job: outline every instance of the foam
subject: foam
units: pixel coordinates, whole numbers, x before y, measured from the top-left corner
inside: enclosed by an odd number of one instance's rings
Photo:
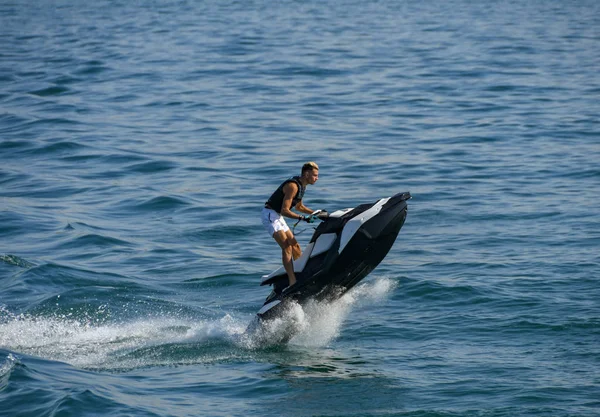
[[[395,281],[385,278],[381,278],[372,282],[359,285],[336,300],[332,302],[319,302],[315,301],[309,302],[305,308],[305,322],[301,325],[301,330],[295,337],[291,339],[291,343],[300,345],[306,347],[321,347],[329,345],[339,334],[344,322],[354,307],[380,301],[386,297],[394,289],[396,285]]]
[[[339,335],[344,322],[354,307],[378,302],[385,298],[396,286],[395,281],[385,278],[381,278],[372,282],[359,285],[334,301],[310,301],[303,307],[295,303],[291,303],[279,318],[272,319],[257,326],[250,326],[248,334],[240,338],[239,344],[249,349],[258,349],[285,343],[291,346],[299,346],[309,348],[314,348],[327,346]]]
[[[238,318],[228,314],[218,319],[198,320],[187,317],[145,317],[122,323],[98,323],[85,319],[77,319],[61,316],[12,315],[5,309],[0,309],[0,346],[13,352],[27,354],[68,363],[76,367],[89,368],[118,369],[191,363],[215,362],[218,356],[236,355],[230,348],[246,351],[266,348],[272,345],[272,336],[288,330],[294,333],[288,345],[313,348],[327,346],[338,336],[346,318],[354,306],[378,301],[391,292],[395,286],[395,281],[383,278],[356,287],[334,302],[310,302],[303,308],[297,304],[292,306],[285,317],[271,322],[266,334],[259,336],[245,334],[248,317]],[[216,349],[202,349],[219,342],[226,345]],[[156,350],[174,345],[175,349],[167,349],[161,354],[156,354]],[[169,356],[171,350],[179,353]]]
[[[228,315],[216,320],[195,321],[190,319],[174,318],[147,318],[125,323],[94,324],[85,320],[69,319],[61,317],[39,317],[28,315],[20,315],[0,322],[0,346],[13,351],[37,356],[48,359],[66,362],[77,367],[88,368],[123,368],[154,365],[152,361],[144,361],[144,358],[136,358],[134,362],[128,356],[132,351],[169,344],[179,344],[202,343],[208,340],[228,339],[234,334],[242,332],[244,328],[243,322],[238,323]]]

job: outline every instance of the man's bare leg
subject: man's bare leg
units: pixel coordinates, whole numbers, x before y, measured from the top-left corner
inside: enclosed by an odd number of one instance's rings
[[[282,262],[285,270],[288,275],[289,283],[290,286],[296,284],[296,279],[293,267],[293,247],[286,233],[282,231],[278,231],[273,234],[273,237],[282,249]]]
[[[291,242],[292,248],[292,255],[294,260],[295,260],[299,259],[302,254],[302,251],[291,230],[288,230],[286,233],[287,239],[288,237],[288,242]]]

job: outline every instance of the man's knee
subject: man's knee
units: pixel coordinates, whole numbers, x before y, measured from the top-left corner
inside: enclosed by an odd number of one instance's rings
[[[292,247],[293,257],[295,261],[301,257],[302,253],[300,246],[297,244],[293,246]]]
[[[293,247],[293,246],[292,242],[288,239],[284,239],[282,242],[281,246],[283,250],[287,251],[291,251]]]

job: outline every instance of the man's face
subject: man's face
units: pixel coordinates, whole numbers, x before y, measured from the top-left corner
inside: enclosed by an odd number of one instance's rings
[[[319,171],[315,169],[310,170],[304,172],[306,173],[304,174],[306,181],[307,179],[308,184],[315,184],[318,179],[318,175]]]

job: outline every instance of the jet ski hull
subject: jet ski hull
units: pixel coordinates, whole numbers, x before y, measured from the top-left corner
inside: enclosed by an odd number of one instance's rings
[[[333,213],[317,227],[300,260],[294,262],[297,282],[294,286],[287,288],[288,276],[282,268],[263,278],[262,285],[272,284],[274,288],[257,315],[258,321],[263,321],[283,317],[291,302],[302,304],[308,299],[336,299],[353,287],[369,274],[385,257],[393,245],[406,219],[407,213],[407,200],[411,198],[410,193],[401,193],[392,197],[379,200],[375,203],[362,205],[355,208]]]

